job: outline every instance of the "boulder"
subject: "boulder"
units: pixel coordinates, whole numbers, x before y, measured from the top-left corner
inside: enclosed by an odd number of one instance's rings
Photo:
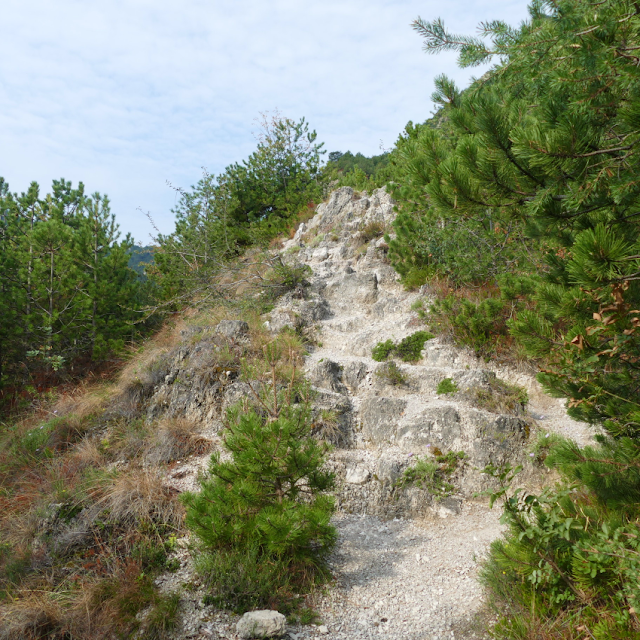
[[[367,366],[362,362],[351,362],[345,366],[344,366],[342,374],[342,379],[346,385],[352,392],[356,391],[360,384],[367,374]]]
[[[343,373],[343,369],[341,365],[329,359],[324,359],[315,365],[309,373],[309,377],[312,384],[317,387],[327,389],[339,394],[346,394],[347,390],[342,381]]]
[[[404,424],[397,429],[397,443],[406,450],[420,450],[432,445],[444,450],[449,450],[456,445],[460,445],[459,440],[462,435],[462,423],[458,411],[452,406],[426,408],[419,416],[408,424]]]
[[[286,617],[282,614],[276,611],[270,610],[259,610],[245,613],[240,619],[236,625],[236,630],[240,638],[244,639],[257,638],[261,639],[282,636],[286,628]]]
[[[348,467],[346,473],[346,482],[350,484],[354,484],[358,485],[363,484],[368,481],[371,475],[369,471],[366,467],[359,465],[353,465],[355,466]]]

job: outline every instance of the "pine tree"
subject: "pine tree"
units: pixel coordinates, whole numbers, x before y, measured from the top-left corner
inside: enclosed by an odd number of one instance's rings
[[[500,22],[483,24],[481,32],[493,38],[493,48],[478,39],[452,36],[439,21],[430,23],[418,19],[414,26],[424,37],[427,51],[459,50],[461,65],[471,65],[498,56],[502,62],[462,95],[447,78],[438,78],[434,100],[442,105],[457,135],[454,152],[447,153],[435,132],[427,132],[422,147],[430,176],[425,186],[430,209],[447,221],[485,220],[501,229],[516,224],[545,256],[545,263],[538,265],[537,310],[522,313],[512,328],[534,355],[546,355],[552,362],[540,379],[551,392],[573,399],[570,411],[575,417],[605,424],[611,435],[634,434],[640,426],[638,419],[640,303],[639,186],[637,182],[640,105],[637,99],[640,89],[635,50],[639,19],[633,2],[602,2],[596,10],[588,3],[570,0],[554,3],[535,2],[531,6],[531,20],[515,30]]]
[[[208,549],[247,550],[256,547],[265,558],[272,556],[294,563],[319,563],[335,541],[335,530],[329,522],[333,509],[332,500],[325,492],[333,486],[333,475],[322,469],[327,448],[310,436],[310,418],[309,407],[285,407],[274,420],[253,411],[232,415],[223,445],[233,455],[230,461],[222,461],[217,453],[212,457],[207,477],[201,481],[201,493],[187,494],[184,499],[187,509],[187,524]]]
[[[494,543],[483,580],[509,609],[494,631],[502,638],[571,637],[583,632],[591,638],[637,638],[638,579],[638,497],[640,493],[640,197],[638,144],[640,140],[640,78],[637,52],[640,45],[640,11],[635,3],[625,0],[594,2],[563,0],[556,2],[534,1],[530,7],[531,19],[515,30],[500,22],[481,24],[481,35],[490,36],[493,44],[448,33],[441,21],[414,23],[428,51],[458,50],[460,65],[469,66],[498,57],[500,63],[462,95],[442,78],[435,96],[459,135],[454,151],[441,157],[426,188],[430,206],[444,218],[463,220],[492,211],[504,222],[513,221],[523,226],[528,241],[544,253],[544,261],[536,265],[535,310],[520,310],[511,329],[533,355],[544,357],[547,364],[539,379],[551,394],[568,398],[570,415],[605,427],[596,444],[582,449],[570,441],[557,443],[545,463],[561,471],[565,485],[537,496],[508,491],[511,471],[493,472],[504,485],[497,495],[506,498],[504,518],[511,528],[505,540]],[[436,154],[427,152],[430,161],[437,162]]]

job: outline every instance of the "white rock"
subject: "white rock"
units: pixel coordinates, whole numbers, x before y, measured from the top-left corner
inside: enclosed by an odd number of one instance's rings
[[[364,484],[368,480],[370,476],[370,472],[364,467],[360,466],[355,466],[347,469],[346,476],[346,482],[350,484],[358,484],[356,485]]]
[[[328,634],[329,630],[327,626],[325,625],[320,625],[317,630],[320,634]]]
[[[318,249],[313,252],[312,259],[318,261],[323,261],[327,259],[329,254],[327,247],[323,247]]]
[[[239,636],[244,639],[277,637],[284,634],[286,625],[286,617],[282,614],[276,611],[270,610],[259,610],[245,613],[241,618],[236,625],[236,630]]]

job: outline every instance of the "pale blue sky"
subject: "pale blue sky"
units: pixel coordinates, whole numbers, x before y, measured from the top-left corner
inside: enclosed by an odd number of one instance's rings
[[[108,194],[121,229],[146,245],[152,230],[139,208],[151,212],[162,233],[171,232],[175,194],[165,183],[186,187],[198,181],[203,165],[213,174],[246,157],[254,148],[255,118],[262,112],[275,110],[297,120],[304,115],[327,149],[375,154],[391,146],[408,121],[420,122],[430,116],[433,78],[443,71],[465,86],[472,75],[480,75],[484,69],[457,70],[454,54],[424,55],[421,40],[410,28],[412,19],[442,17],[452,32],[474,34],[480,20],[503,19],[514,25],[527,17],[525,0],[343,0],[301,1],[201,0],[104,0],[100,3],[69,0],[2,0],[0,50],[0,175],[6,178],[12,191],[22,191],[35,179],[46,193],[53,178],[84,182],[88,190]]]

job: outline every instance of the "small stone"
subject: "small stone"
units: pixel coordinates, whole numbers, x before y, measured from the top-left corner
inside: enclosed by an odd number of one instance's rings
[[[320,625],[317,630],[320,634],[328,634],[329,630],[327,626],[325,625]]]
[[[286,625],[286,617],[277,611],[269,610],[260,610],[245,613],[241,618],[236,625],[236,630],[239,636],[244,639],[278,637],[284,634]]]
[[[365,468],[361,466],[355,466],[347,469],[346,476],[346,482],[350,484],[358,484],[356,485],[364,484],[368,480],[370,476],[370,472]]]

